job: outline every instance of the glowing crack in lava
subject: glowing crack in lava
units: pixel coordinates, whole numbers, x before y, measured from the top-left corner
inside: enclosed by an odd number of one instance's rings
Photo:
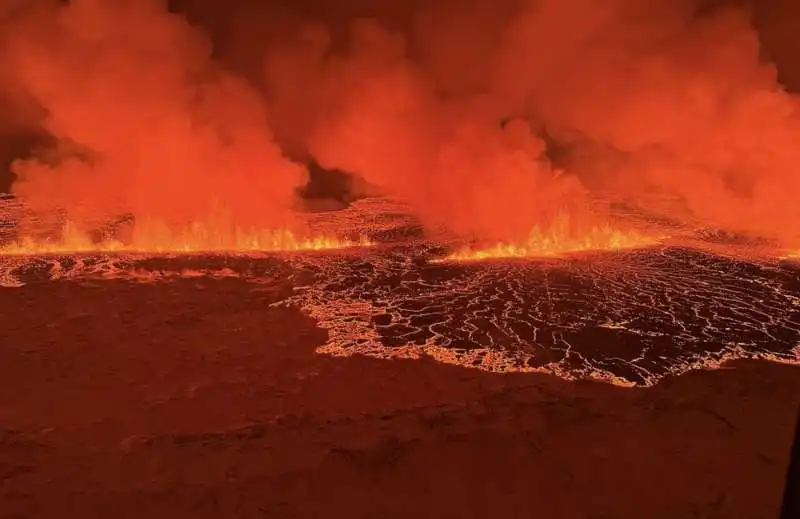
[[[132,239],[124,241],[112,238],[96,241],[69,221],[64,224],[60,239],[54,240],[38,240],[27,237],[0,248],[0,255],[13,256],[25,256],[43,254],[60,254],[102,252],[169,253],[195,253],[305,251],[338,249],[373,245],[367,238],[349,239],[330,236],[301,236],[288,229],[263,230],[195,223],[177,232],[158,222],[146,221],[132,228]]]
[[[440,261],[477,261],[496,258],[554,257],[578,252],[601,251],[647,248],[658,244],[664,237],[657,238],[634,231],[622,231],[606,225],[593,227],[589,232],[580,233],[570,232],[567,226],[555,224],[548,233],[535,228],[529,235],[527,239],[520,243],[502,242],[485,248],[463,247]]]

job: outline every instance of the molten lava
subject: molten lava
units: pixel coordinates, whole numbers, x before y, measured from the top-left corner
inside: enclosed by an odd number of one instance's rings
[[[448,261],[477,261],[496,258],[555,257],[571,253],[595,251],[608,251],[651,247],[663,239],[645,235],[635,231],[622,231],[606,226],[595,227],[584,233],[570,232],[565,226],[555,225],[549,232],[543,232],[535,228],[525,241],[518,243],[503,242],[484,248],[465,247],[453,253],[443,260]]]
[[[60,240],[38,240],[27,237],[7,246],[0,247],[0,255],[24,255],[102,252],[169,253],[289,251],[303,251],[336,249],[372,245],[368,239],[362,238],[355,240],[326,236],[302,237],[287,229],[271,230],[261,230],[214,226],[196,223],[178,232],[173,231],[166,226],[157,222],[145,222],[134,227],[130,240],[123,241],[112,238],[97,241],[68,221],[64,226]]]
[[[793,260],[800,260],[800,249],[795,249],[787,252],[782,256],[781,257],[782,259]]]

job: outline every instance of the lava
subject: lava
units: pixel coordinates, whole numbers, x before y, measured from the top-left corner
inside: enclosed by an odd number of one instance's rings
[[[328,236],[302,236],[288,229],[263,230],[195,223],[177,232],[156,221],[147,221],[134,227],[130,240],[123,241],[116,238],[95,240],[69,221],[64,224],[60,239],[54,240],[39,240],[29,237],[25,237],[12,244],[0,248],[0,255],[11,256],[26,256],[44,254],[60,254],[100,252],[173,253],[289,251],[305,251],[337,249],[372,245],[368,238],[351,239]]]
[[[496,258],[554,257],[573,253],[595,251],[610,251],[628,249],[647,248],[657,244],[664,239],[653,237],[631,230],[619,230],[606,225],[593,227],[588,232],[580,233],[570,232],[566,226],[555,225],[548,231],[544,232],[536,227],[523,242],[501,242],[484,248],[464,247],[444,258],[445,261],[477,261]]]
[[[518,253],[557,255],[569,251],[645,247],[631,254],[580,254],[565,261],[495,261],[425,265],[432,252],[453,244],[444,233],[428,236],[407,230],[419,223],[411,216],[398,218],[403,206],[388,200],[368,200],[343,210],[303,215],[313,236],[369,236],[382,244],[351,254],[201,254],[199,249],[255,250],[253,238],[236,242],[231,233],[202,238],[214,229],[231,229],[220,224],[197,226],[195,237],[188,231],[163,238],[141,217],[132,226],[115,229],[129,250],[143,250],[144,254],[91,254],[99,248],[122,251],[123,244],[95,244],[73,224],[66,227],[56,253],[0,257],[0,287],[19,288],[48,281],[107,283],[106,289],[115,290],[116,282],[164,284],[180,281],[184,287],[234,278],[287,296],[273,304],[300,309],[326,331],[327,340],[316,349],[319,354],[347,357],[358,354],[381,359],[430,359],[467,368],[506,373],[546,373],[569,380],[596,379],[622,386],[651,386],[668,377],[699,369],[716,369],[728,360],[745,358],[797,364],[800,327],[795,319],[800,273],[795,262],[774,261],[774,256],[739,254],[737,249],[759,245],[719,243],[712,234],[698,234],[693,241],[674,228],[655,227],[637,217],[590,220],[598,227],[582,234],[580,226],[546,227],[548,232],[516,246]],[[276,238],[287,231],[264,233],[278,241],[260,243],[261,248],[302,250],[299,236],[289,243]],[[157,248],[191,254],[163,254],[155,262],[147,251]],[[87,254],[63,254],[67,245],[85,250]]]
[[[781,259],[796,260],[800,260],[800,249],[795,249],[787,252],[782,256],[781,255]]]

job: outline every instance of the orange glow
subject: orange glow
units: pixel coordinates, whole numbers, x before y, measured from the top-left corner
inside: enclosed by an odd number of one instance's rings
[[[503,242],[484,248],[465,247],[446,257],[445,261],[476,261],[497,258],[549,257],[555,257],[572,253],[594,251],[608,251],[651,247],[663,240],[633,231],[622,231],[606,226],[597,226],[584,233],[571,233],[566,226],[555,225],[548,233],[535,228],[525,240],[517,243],[511,242]]]
[[[287,229],[269,230],[246,230],[239,228],[228,229],[196,223],[179,232],[173,232],[166,226],[157,222],[146,222],[135,227],[129,242],[112,239],[96,242],[70,222],[66,222],[60,239],[51,241],[26,238],[5,247],[0,247],[0,255],[25,255],[94,252],[186,253],[201,252],[248,252],[271,251],[303,251],[337,249],[372,245],[367,238],[353,240],[327,236],[302,237]]]
[[[230,18],[229,32],[236,35],[220,53],[207,26],[168,7],[165,1],[76,0],[71,2],[14,2],[13,17],[0,16],[0,68],[2,72],[0,128],[40,128],[48,137],[12,162],[12,193],[32,211],[66,210],[79,223],[121,213],[148,216],[167,222],[196,222],[221,205],[242,228],[283,229],[311,175],[304,163],[354,174],[353,188],[405,200],[424,227],[506,243],[468,255],[550,255],[573,251],[641,246],[641,237],[601,229],[549,236],[547,222],[560,209],[577,213],[608,192],[655,216],[668,199],[691,223],[788,242],[800,220],[800,174],[800,95],[784,87],[777,65],[766,59],[748,7],[710,9],[698,18],[685,1],[510,0],[493,10],[488,2],[413,2],[403,19],[414,20],[406,32],[380,17],[337,18],[336,27],[267,11]],[[243,249],[285,247],[285,238],[270,237],[213,239],[190,230],[177,239],[155,239],[158,248],[177,249]],[[230,64],[260,64],[235,73]],[[537,224],[545,233],[525,238]],[[149,239],[139,247],[153,249]]]

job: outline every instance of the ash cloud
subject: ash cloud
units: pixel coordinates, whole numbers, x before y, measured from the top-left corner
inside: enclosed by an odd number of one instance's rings
[[[12,167],[18,178],[12,190],[36,211],[64,207],[77,222],[91,222],[114,214],[129,213],[178,227],[214,216],[244,226],[273,227],[286,224],[296,188],[305,182],[304,168],[284,158],[269,129],[265,102],[247,81],[231,73],[212,60],[212,46],[202,31],[190,26],[183,17],[167,12],[166,3],[156,0],[74,0],[68,4],[52,2],[31,2],[17,9],[13,22],[4,27],[3,55],[9,86],[26,94],[46,112],[40,124],[57,140],[57,145],[30,159],[17,161]]]
[[[265,64],[260,79],[271,104],[280,107],[271,121],[281,141],[293,148],[302,148],[324,165],[357,173],[391,193],[409,198],[427,221],[486,236],[515,238],[563,210],[580,217],[587,204],[586,192],[605,191],[647,205],[653,194],[681,197],[692,216],[707,225],[791,240],[796,239],[800,191],[797,98],[783,88],[775,65],[767,60],[754,21],[776,19],[777,7],[755,12],[742,2],[701,2],[690,0],[554,0],[490,1],[420,3],[401,13],[396,2],[351,3],[338,17],[323,13],[316,20],[297,18],[292,37],[266,46]],[[562,152],[554,162],[555,146]],[[234,44],[227,53],[237,56]]]
[[[306,174],[285,156],[356,174],[386,193],[408,199],[426,223],[488,238],[514,239],[566,212],[590,226],[589,195],[599,191],[647,205],[653,194],[680,197],[694,218],[707,225],[796,241],[800,191],[797,98],[784,87],[792,67],[779,71],[768,58],[779,59],[780,52],[764,52],[764,38],[753,25],[761,18],[776,19],[777,9],[754,12],[741,2],[702,2],[695,0],[485,0],[418,2],[352,0],[332,7],[323,2],[180,2],[76,0],[64,8],[40,2],[6,30],[7,83],[46,110],[45,128],[62,142],[62,161],[19,161],[16,192],[33,203],[64,205],[75,211],[108,212],[118,208],[177,221],[202,215],[214,204],[224,204],[241,221],[269,226],[285,217]]]

